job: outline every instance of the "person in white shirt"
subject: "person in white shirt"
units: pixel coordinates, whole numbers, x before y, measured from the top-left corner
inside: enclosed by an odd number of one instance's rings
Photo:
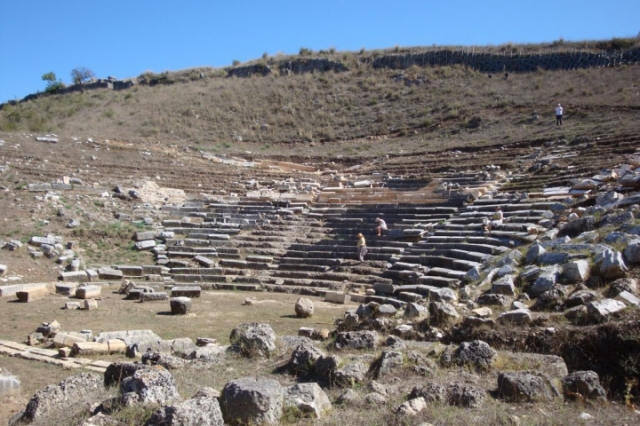
[[[555,109],[556,121],[556,125],[559,126],[563,124],[562,118],[563,116],[563,107],[559,103]]]
[[[377,236],[381,236],[383,230],[387,230],[388,229],[385,221],[380,218],[376,218],[376,220],[375,221],[378,226],[376,227],[377,235]]]

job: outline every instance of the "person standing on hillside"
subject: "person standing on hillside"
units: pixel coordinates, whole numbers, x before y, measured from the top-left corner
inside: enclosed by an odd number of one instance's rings
[[[488,236],[491,236],[491,232],[492,228],[496,228],[502,225],[504,216],[500,206],[496,206],[494,214],[493,214],[491,220],[487,224],[486,230],[488,231]]]
[[[562,121],[563,115],[563,108],[561,104],[558,104],[556,108],[555,107],[556,125],[559,126],[563,125],[563,119]]]
[[[366,241],[362,233],[358,233],[357,235],[358,239],[357,246],[357,254],[358,258],[362,263],[364,260],[364,256],[367,254]]]

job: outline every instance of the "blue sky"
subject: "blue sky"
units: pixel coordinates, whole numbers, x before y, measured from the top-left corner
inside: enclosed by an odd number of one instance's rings
[[[316,50],[334,48],[340,51],[416,46],[449,45],[497,45],[510,42],[519,43],[549,42],[560,38],[573,41],[635,36],[640,33],[640,0],[509,0],[436,0],[321,0],[152,0],[111,0],[102,2],[71,0],[0,0],[0,102],[17,99],[46,88],[41,76],[51,70],[68,85],[71,70],[77,67],[86,67],[94,71],[97,77],[115,76],[119,78],[135,77],[146,71],[172,71],[201,66],[225,67],[234,60],[245,61],[258,58],[265,52],[272,55],[277,53],[294,54],[304,47]]]

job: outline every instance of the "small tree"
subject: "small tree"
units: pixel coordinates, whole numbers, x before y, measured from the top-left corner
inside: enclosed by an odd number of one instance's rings
[[[95,75],[92,70],[84,67],[79,67],[72,70],[71,73],[72,80],[74,84],[80,85],[81,91],[83,91],[82,84],[87,81],[95,77]]]
[[[49,93],[53,93],[60,89],[65,87],[64,83],[58,80],[54,72],[49,72],[42,75],[42,80],[47,82],[47,86],[45,92]]]

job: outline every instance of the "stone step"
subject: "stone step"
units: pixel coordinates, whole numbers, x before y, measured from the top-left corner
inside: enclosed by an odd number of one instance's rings
[[[324,265],[332,267],[336,267],[341,264],[341,260],[333,257],[318,257],[316,258],[312,257],[298,258],[289,256],[281,258],[279,262],[280,268],[284,265]]]
[[[418,278],[417,282],[424,285],[437,287],[444,288],[449,288],[456,289],[460,287],[461,279],[444,276],[430,275],[425,275]]]
[[[400,260],[401,262],[414,263],[419,264],[433,268],[438,267],[457,270],[465,272],[475,267],[480,267],[482,263],[466,260],[443,256],[438,256],[422,255],[418,256],[410,255],[405,255]]]
[[[439,267],[435,267],[430,269],[426,276],[436,276],[456,279],[457,280],[463,280],[466,274],[466,272],[458,270],[454,270],[446,268]]]
[[[308,296],[324,297],[327,291],[332,291],[326,288],[321,288],[302,286],[285,285],[277,284],[264,284],[264,290],[271,292],[287,293],[292,294],[296,294]]]
[[[422,250],[420,249],[413,249],[405,253],[406,256],[418,256],[422,255],[429,256],[441,256],[481,263],[491,258],[493,254],[488,254],[458,249],[448,249],[444,248],[440,249],[435,248]],[[460,246],[465,246],[461,244]]]
[[[452,249],[465,250],[471,252],[481,253],[491,255],[497,255],[503,252],[502,248],[496,246],[485,244],[474,244],[462,242],[458,243],[451,242],[451,243],[444,242],[440,243],[420,242],[413,247],[405,251],[405,254],[414,255],[425,253],[428,254],[428,251],[433,250],[443,250]]]

